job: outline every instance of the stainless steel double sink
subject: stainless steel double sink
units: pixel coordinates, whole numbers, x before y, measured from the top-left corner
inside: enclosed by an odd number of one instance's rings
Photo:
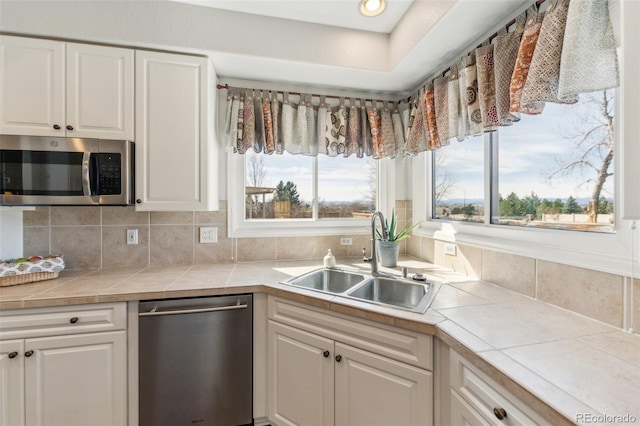
[[[364,272],[332,268],[322,268],[285,280],[280,283],[289,285],[358,300],[419,313],[423,313],[427,310],[434,298],[441,284],[435,281],[419,282],[393,275],[373,276]]]

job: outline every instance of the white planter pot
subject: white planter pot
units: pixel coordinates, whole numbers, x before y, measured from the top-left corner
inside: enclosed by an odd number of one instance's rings
[[[386,267],[393,267],[397,266],[398,257],[400,248],[399,243],[394,241],[390,241],[376,240],[377,251],[379,255],[380,265]]]

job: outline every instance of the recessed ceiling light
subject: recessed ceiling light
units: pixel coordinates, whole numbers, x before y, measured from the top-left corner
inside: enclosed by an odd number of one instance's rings
[[[386,6],[386,0],[361,0],[360,5],[360,11],[364,16],[371,17],[376,16],[382,13]]]

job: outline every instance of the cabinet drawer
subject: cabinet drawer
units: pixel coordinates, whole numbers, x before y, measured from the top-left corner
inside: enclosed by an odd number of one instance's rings
[[[467,425],[490,426],[489,422],[485,421],[483,417],[472,408],[470,407],[468,403],[463,400],[455,391],[451,390],[451,425]]]
[[[0,312],[0,340],[9,339],[74,334],[81,333],[122,330],[126,329],[126,306],[125,302],[100,304],[28,309]]]
[[[412,331],[402,329],[312,307],[276,297],[269,296],[268,309],[268,315],[270,319],[344,343],[396,360],[428,370],[432,370],[433,360],[432,337]]]
[[[465,412],[473,412],[475,416],[479,416],[489,425],[550,425],[546,421],[505,389],[476,368],[471,363],[452,350],[450,356],[450,381],[452,389],[452,411],[463,406],[466,408]],[[493,410],[503,409],[506,415],[501,421]],[[454,398],[459,395],[466,404],[462,404]],[[456,418],[456,414],[452,412],[452,419]]]

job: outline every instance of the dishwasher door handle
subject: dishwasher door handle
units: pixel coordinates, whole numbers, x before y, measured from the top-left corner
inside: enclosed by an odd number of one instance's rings
[[[155,316],[172,315],[183,314],[198,313],[213,312],[243,309],[247,308],[249,306],[246,304],[237,304],[235,305],[231,305],[219,307],[201,308],[191,309],[177,310],[161,311],[157,311],[157,306],[153,308],[153,310],[149,312],[140,312],[139,315],[140,317],[149,316]]]

